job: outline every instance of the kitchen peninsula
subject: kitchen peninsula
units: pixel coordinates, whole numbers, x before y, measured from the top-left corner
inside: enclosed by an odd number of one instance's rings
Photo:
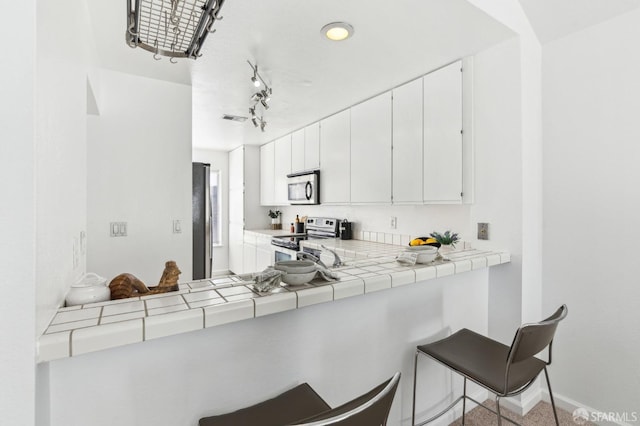
[[[403,246],[366,241],[330,239],[321,242],[336,251],[345,261],[345,265],[335,270],[340,278],[336,283],[317,279],[307,284],[279,288],[262,294],[253,288],[250,274],[232,275],[181,283],[177,292],[60,308],[47,329],[38,342],[38,362],[50,361],[202,329],[339,300],[413,284],[418,286],[429,285],[431,281],[510,262],[510,253],[502,251],[492,251],[464,248],[453,254],[450,261],[435,261],[425,265],[405,266],[397,263],[394,257],[403,250]],[[318,249],[321,243],[311,240],[302,244]]]

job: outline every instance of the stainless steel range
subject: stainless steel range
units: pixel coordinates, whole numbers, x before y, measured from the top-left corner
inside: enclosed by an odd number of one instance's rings
[[[294,252],[299,251],[300,247],[299,242],[310,238],[319,239],[336,238],[339,234],[339,228],[340,220],[332,218],[310,217],[306,221],[305,226],[306,232],[301,234],[290,234],[278,236],[274,236],[271,241],[272,245]],[[282,260],[288,257],[295,258],[295,253],[281,251],[282,255],[278,259],[278,250],[276,250],[276,260]]]

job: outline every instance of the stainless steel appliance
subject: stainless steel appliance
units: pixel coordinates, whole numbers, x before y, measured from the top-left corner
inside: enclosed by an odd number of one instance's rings
[[[340,220],[331,218],[308,217],[306,221],[306,233],[298,234],[290,234],[278,236],[274,236],[271,241],[272,245],[276,246],[274,253],[274,261],[287,260],[292,260],[296,258],[296,254],[300,249],[300,241],[312,238],[317,239],[337,238],[339,234],[339,228]]]
[[[293,205],[307,205],[320,204],[320,199],[319,170],[313,170],[315,171],[304,172],[287,175],[287,190],[289,203]]]
[[[193,261],[192,265],[193,275],[193,280],[202,279],[211,277],[212,264],[213,259],[212,250],[212,210],[210,188],[210,165],[205,163],[192,163],[192,208],[193,230],[192,238],[193,250]]]

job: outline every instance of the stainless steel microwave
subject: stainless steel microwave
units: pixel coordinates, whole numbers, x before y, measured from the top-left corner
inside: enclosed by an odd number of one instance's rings
[[[291,174],[287,175],[287,186],[288,200],[291,205],[301,205],[305,204],[309,205],[314,204],[320,204],[320,199],[319,170]]]

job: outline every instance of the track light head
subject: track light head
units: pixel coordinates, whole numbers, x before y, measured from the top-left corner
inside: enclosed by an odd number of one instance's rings
[[[265,128],[267,123],[265,122],[267,121],[261,121],[260,126],[262,132],[265,132]]]
[[[252,78],[251,76],[251,81],[252,81],[255,87],[259,87],[261,83],[260,82],[258,78],[257,79],[255,75]]]
[[[260,102],[266,111],[267,110],[269,109],[269,106],[265,99],[261,99]]]
[[[257,129],[258,125],[258,122],[256,118],[254,116],[251,120],[255,128],[256,127]]]

